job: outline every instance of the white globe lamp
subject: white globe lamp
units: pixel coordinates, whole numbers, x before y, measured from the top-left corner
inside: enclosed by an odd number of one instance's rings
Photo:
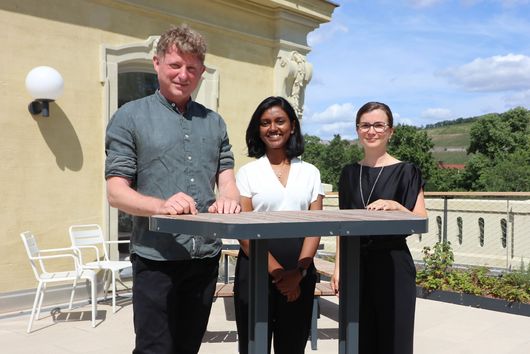
[[[31,114],[36,115],[40,114],[45,117],[49,117],[49,103],[55,100],[62,95],[64,88],[64,81],[60,73],[52,67],[46,66],[40,66],[32,69],[27,75],[25,81],[26,89],[35,100],[29,104],[28,108]]]

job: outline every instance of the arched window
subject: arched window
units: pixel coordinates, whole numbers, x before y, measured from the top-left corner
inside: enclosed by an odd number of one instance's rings
[[[462,217],[457,217],[457,224],[458,232],[457,237],[459,245],[462,245],[463,241],[463,221]]]
[[[479,233],[479,243],[482,248],[484,246],[485,226],[484,217],[483,219],[482,217],[478,219]]]
[[[502,248],[506,248],[507,246],[507,220],[504,218],[503,217],[500,221],[501,231],[501,244]]]
[[[438,242],[442,243],[442,218],[441,216],[437,216],[436,218],[437,230]]]
[[[159,87],[156,73],[151,73],[139,71],[118,72],[118,108],[124,104],[131,101],[153,94]],[[132,216],[118,209],[118,239],[123,240],[130,239],[132,228]],[[119,252],[124,256],[129,252],[127,244],[119,244]]]
[[[118,107],[119,107],[128,102],[153,94],[158,88],[158,84],[157,75],[153,73],[137,72],[126,72],[118,74]]]

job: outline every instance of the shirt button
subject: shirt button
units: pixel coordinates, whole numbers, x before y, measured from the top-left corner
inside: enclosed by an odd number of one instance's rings
[[[190,181],[193,182],[194,182],[194,178],[191,178]]]
[[[188,156],[188,160],[192,160],[192,157],[190,156]]]
[[[185,138],[188,139],[189,137],[189,135],[187,134],[185,134]]]

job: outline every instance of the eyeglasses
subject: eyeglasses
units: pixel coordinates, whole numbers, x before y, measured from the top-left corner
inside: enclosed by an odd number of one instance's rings
[[[382,133],[386,131],[389,126],[388,123],[382,122],[376,122],[372,124],[368,123],[363,123],[357,124],[357,128],[362,132],[367,132],[369,131],[371,127],[373,127],[375,132],[380,133]]]

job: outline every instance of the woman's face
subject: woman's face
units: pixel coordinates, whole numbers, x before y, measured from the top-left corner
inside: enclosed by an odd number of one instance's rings
[[[265,111],[260,118],[259,130],[260,138],[265,145],[267,151],[271,149],[286,149],[286,145],[294,129],[286,112],[280,106],[273,106]]]
[[[377,109],[362,115],[357,126],[357,133],[361,144],[366,148],[377,148],[379,147],[386,148],[388,141],[393,133],[393,128],[388,126],[388,118],[386,114],[383,110]]]

